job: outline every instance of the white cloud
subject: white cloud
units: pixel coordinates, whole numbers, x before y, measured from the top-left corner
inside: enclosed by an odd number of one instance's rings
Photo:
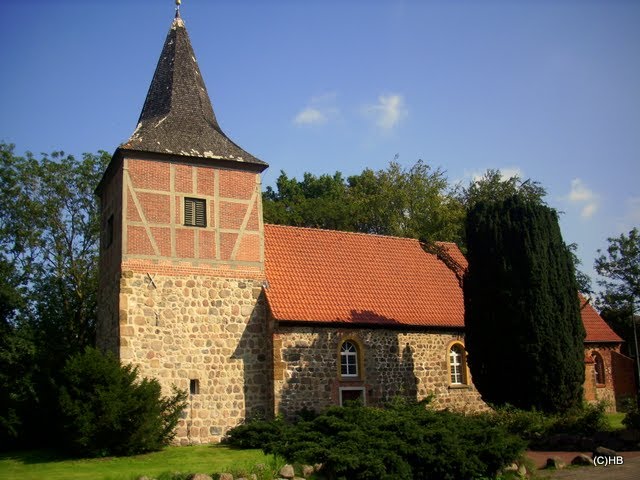
[[[522,169],[520,167],[512,166],[508,166],[510,167],[499,168],[501,180],[505,181],[510,179],[513,177],[517,177],[522,180],[524,177]],[[467,173],[470,171],[465,171],[465,177],[470,177],[474,181],[478,181],[482,179],[488,169],[480,171],[472,171],[471,173]]]
[[[591,218],[598,208],[599,198],[597,194],[596,194],[586,186],[580,178],[576,178],[571,181],[571,188],[567,198],[570,203],[577,205],[581,207],[581,217],[586,219]]]
[[[627,207],[627,211],[625,215],[626,220],[633,226],[638,226],[640,223],[640,197],[633,197],[626,200]]]
[[[318,95],[312,97],[305,108],[300,111],[293,119],[293,123],[297,125],[321,125],[327,123],[329,119],[338,115],[339,111],[335,104],[337,95],[334,91]]]
[[[517,178],[524,179],[522,170],[518,167],[507,167],[500,169],[500,171],[502,180],[508,180],[514,177],[519,177]]]
[[[327,117],[319,110],[315,108],[309,107],[297,113],[294,119],[294,123],[298,125],[306,125],[323,124],[327,122]]]
[[[380,95],[376,104],[366,106],[364,110],[367,115],[374,120],[377,126],[382,129],[388,131],[394,128],[408,113],[404,103],[404,99],[402,95],[398,94],[392,94],[388,95]]]

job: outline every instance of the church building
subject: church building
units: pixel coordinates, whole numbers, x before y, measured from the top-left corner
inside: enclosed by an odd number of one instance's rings
[[[368,405],[379,405],[398,395],[420,400],[432,394],[435,407],[468,410],[486,409],[467,368],[464,341],[464,308],[460,279],[467,262],[455,244],[441,243],[440,253],[428,253],[417,240],[401,238],[263,224],[260,174],[269,166],[231,141],[219,126],[182,19],[177,12],[168,34],[135,131],[115,152],[96,191],[100,197],[102,230],[100,252],[98,346],[116,353],[123,362],[138,366],[140,375],[158,379],[167,395],[173,386],[189,391],[188,407],[178,425],[176,443],[218,442],[228,430],[248,418],[291,415],[303,408],[318,410],[356,398]],[[621,340],[587,303],[583,302],[582,316],[587,333],[585,345],[586,399],[607,399],[613,409],[625,395],[633,395],[633,366],[620,352]]]

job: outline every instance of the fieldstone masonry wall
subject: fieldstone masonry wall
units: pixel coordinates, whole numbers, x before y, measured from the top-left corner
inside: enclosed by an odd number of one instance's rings
[[[227,430],[235,426],[248,416],[267,413],[271,407],[270,364],[270,344],[266,329],[265,308],[260,279],[217,278],[206,275],[169,275],[137,272],[124,269],[121,277],[120,357],[122,361],[137,365],[142,376],[158,378],[165,394],[170,393],[173,385],[189,392],[190,380],[198,380],[199,393],[189,397],[189,406],[177,428],[176,444],[218,442]]]
[[[389,330],[385,329],[337,329],[333,327],[314,327],[286,326],[282,324],[275,327],[273,338],[274,398],[275,412],[289,416],[304,408],[318,411],[331,405],[339,404],[341,388],[364,388],[367,405],[380,405],[399,395],[421,400],[431,394],[436,395],[432,404],[437,408],[449,408],[461,410],[483,410],[488,408],[469,379],[466,385],[451,385],[448,360],[448,352],[451,342],[463,340],[460,333],[452,331],[442,332]],[[362,371],[357,379],[341,378],[339,368],[340,346],[344,340],[351,340],[358,345],[362,361]]]

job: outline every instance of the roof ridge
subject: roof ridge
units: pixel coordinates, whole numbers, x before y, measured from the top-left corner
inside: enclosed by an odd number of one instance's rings
[[[305,227],[285,225],[266,223],[265,222],[265,226],[283,228],[301,230],[305,230],[325,232],[371,237],[379,237],[387,239],[394,239],[415,242],[421,244],[420,240],[412,237],[403,237],[397,236],[372,233],[356,232],[340,230],[336,230],[323,228],[309,227]]]

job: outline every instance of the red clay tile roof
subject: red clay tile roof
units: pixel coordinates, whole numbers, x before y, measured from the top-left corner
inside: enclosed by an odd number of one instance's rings
[[[623,341],[608,325],[585,298],[579,295],[580,299],[581,315],[587,335],[586,334],[585,342],[612,342],[619,343]]]
[[[294,227],[265,225],[265,264],[268,287],[265,291],[273,315],[277,320],[420,326],[464,327],[464,320],[462,291],[455,274],[434,255],[425,253],[417,240],[393,237]],[[459,252],[454,244],[446,244],[447,251]]]
[[[462,291],[456,272],[461,275],[468,262],[455,244],[443,242],[437,245],[447,254],[442,262],[435,254],[425,252],[417,240],[412,239],[326,230],[272,225],[265,225],[265,264],[268,287],[265,291],[273,316],[280,321],[287,321],[417,326],[464,327],[464,309]],[[621,338],[617,336],[591,306],[581,297],[581,313],[586,332],[586,342],[622,342]]]

